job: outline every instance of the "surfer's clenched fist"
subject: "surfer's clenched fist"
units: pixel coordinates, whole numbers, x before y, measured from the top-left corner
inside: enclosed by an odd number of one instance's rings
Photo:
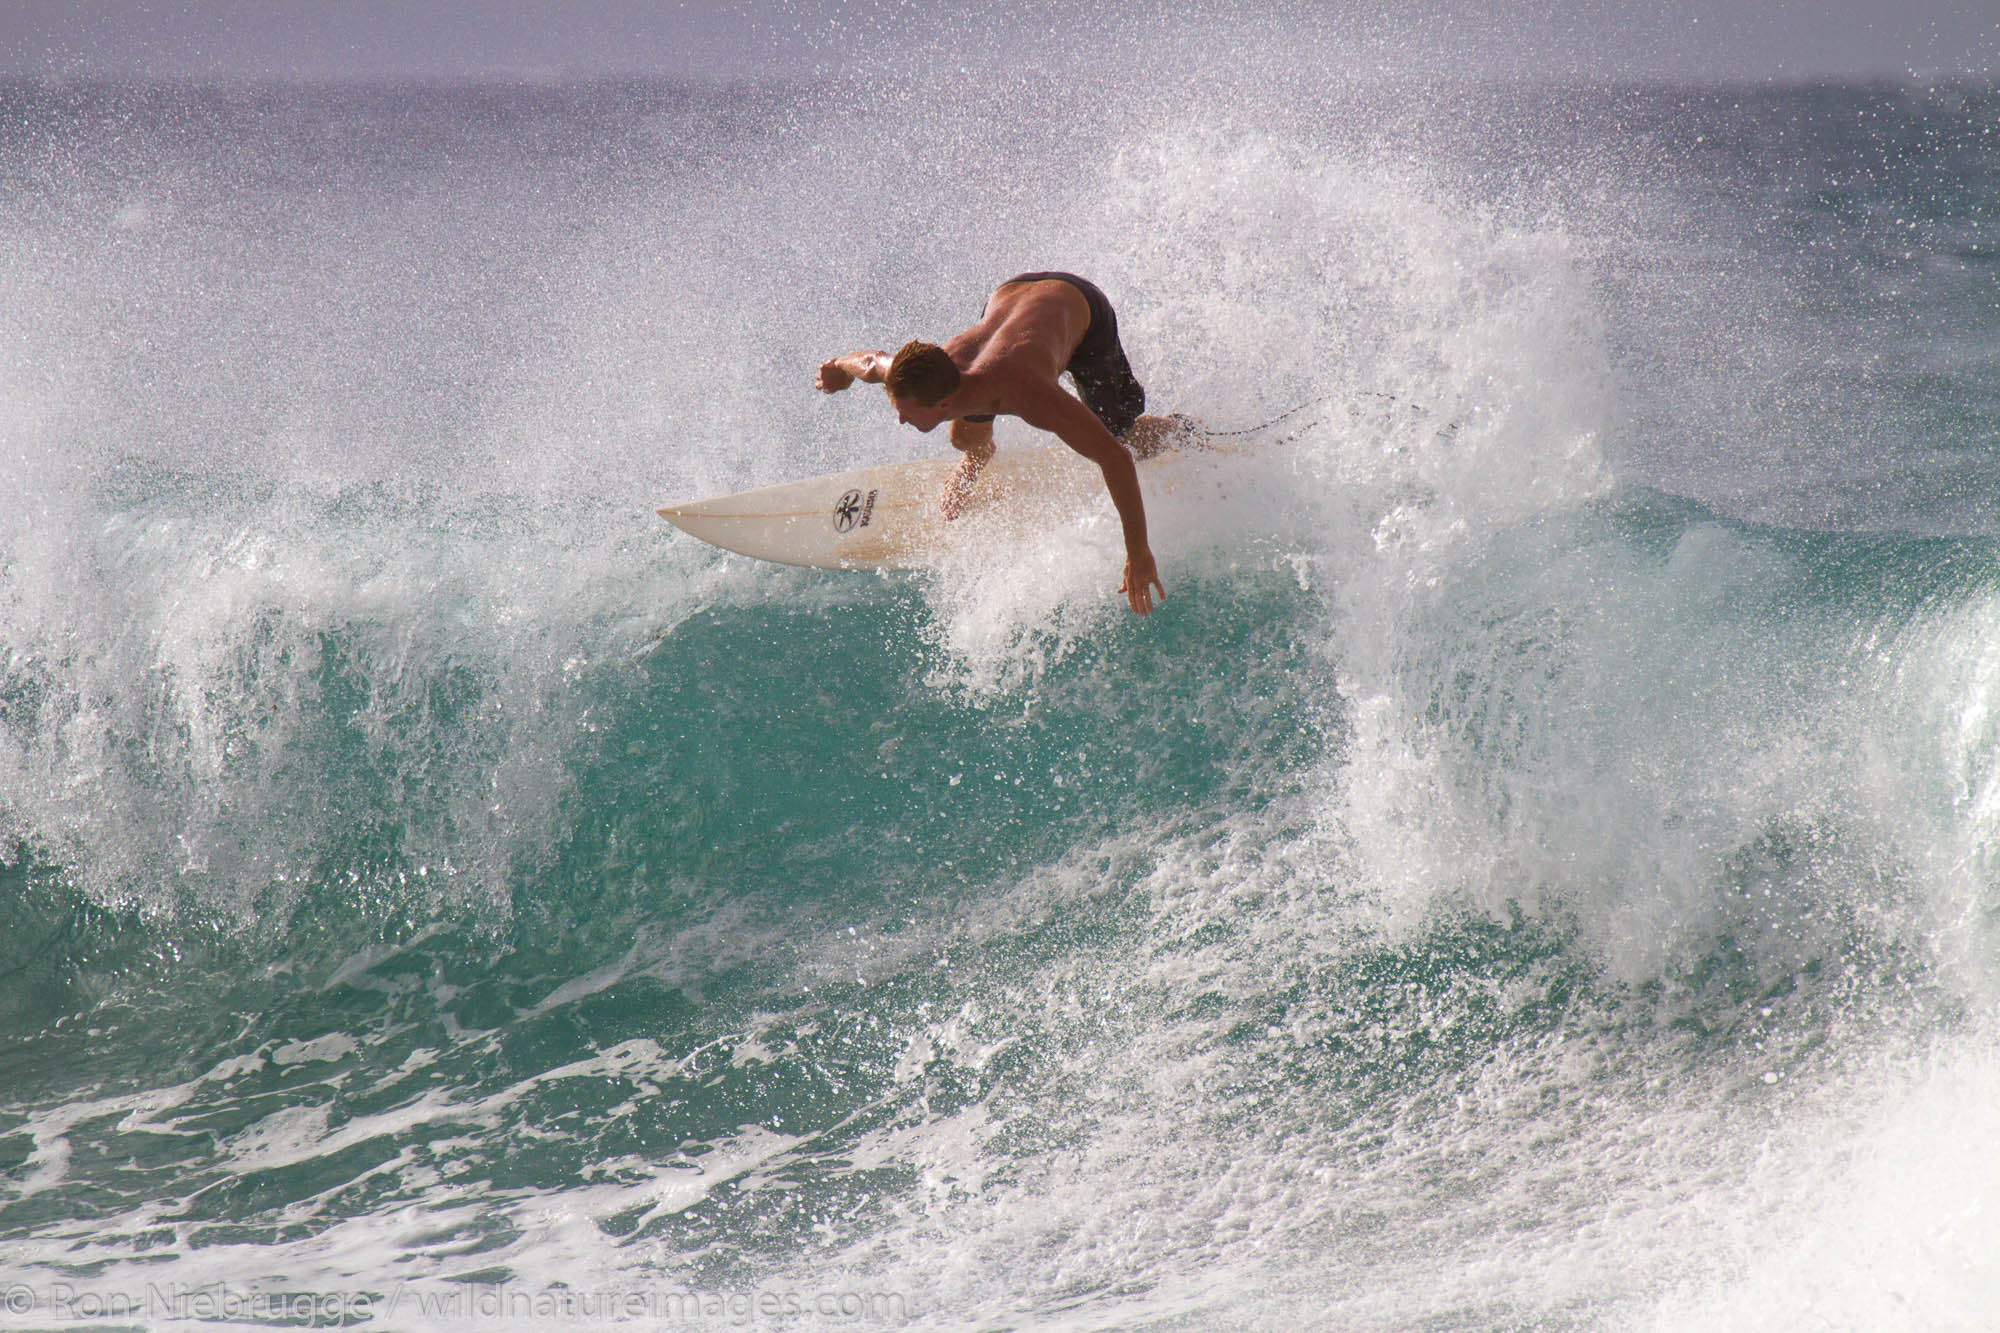
[[[890,360],[884,352],[871,350],[852,353],[828,360],[819,367],[815,381],[815,387],[828,394],[846,390],[857,378],[867,382],[881,382],[886,375]]]
[[[1122,591],[1135,614],[1146,615],[1165,594],[1147,540],[1145,515],[1134,458],[1148,457],[1188,435],[1166,418],[1142,416],[1146,399],[1118,339],[1116,316],[1101,289],[1067,272],[1022,273],[1002,284],[989,298],[979,323],[940,346],[912,340],[891,357],[878,350],[855,352],[821,364],[815,386],[827,394],[846,389],[855,379],[883,383],[899,420],[926,433],[949,420],[953,444],[966,455],[948,481],[939,503],[947,520],[958,516],[974,498],[977,478],[992,450],[990,422],[1004,413],[1057,436],[1076,452],[1098,464],[1121,523],[1127,554]],[[1078,392],[1070,395],[1057,380],[1068,373]]]

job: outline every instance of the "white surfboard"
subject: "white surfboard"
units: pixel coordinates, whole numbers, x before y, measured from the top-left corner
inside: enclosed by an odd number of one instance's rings
[[[774,562],[830,569],[910,570],[932,566],[956,539],[1003,524],[1012,530],[1028,531],[1077,522],[1094,502],[1109,503],[1100,469],[1067,447],[1003,445],[979,476],[961,516],[949,523],[939,510],[942,491],[960,459],[956,453],[785,483],[720,497],[661,507],[657,513],[675,526],[718,547]],[[1216,433],[1194,428],[1185,443],[1137,464],[1144,497],[1170,492],[1223,454],[1242,454],[1288,442],[1317,423],[1318,417],[1300,414],[1315,401],[1251,429]]]
[[[725,549],[771,561],[820,568],[895,570],[921,568],[932,563],[961,525],[976,524],[977,516],[1003,506],[1011,521],[1032,525],[1076,520],[1093,498],[1106,494],[1100,469],[1067,448],[1002,447],[982,471],[960,519],[948,524],[940,510],[940,496],[959,459],[957,454],[828,475],[658,509],[659,515],[686,532]],[[1147,478],[1165,458],[1140,463],[1142,492]]]

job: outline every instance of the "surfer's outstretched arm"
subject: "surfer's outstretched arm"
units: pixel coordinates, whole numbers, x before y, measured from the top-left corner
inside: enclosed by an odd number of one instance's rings
[[[947,520],[955,519],[962,513],[971,496],[974,483],[995,452],[991,420],[972,421],[961,418],[952,420],[950,427],[950,443],[964,455],[952,474],[941,497],[940,506]]]
[[[892,359],[886,352],[879,350],[862,350],[828,360],[819,367],[814,386],[827,394],[845,390],[856,379],[870,383],[880,383],[885,379]]]
[[[1124,579],[1120,587],[1134,612],[1145,616],[1153,608],[1156,589],[1160,600],[1164,600],[1164,589],[1148,544],[1145,514],[1134,460],[1088,407],[1053,383],[1022,404],[1016,414],[1033,427],[1053,432],[1076,452],[1099,465],[1109,494],[1120,517],[1127,551]]]

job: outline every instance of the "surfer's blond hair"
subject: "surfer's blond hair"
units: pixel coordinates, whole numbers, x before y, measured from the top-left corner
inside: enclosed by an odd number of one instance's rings
[[[898,350],[884,379],[884,387],[892,397],[930,408],[958,387],[961,373],[942,347],[913,339]]]

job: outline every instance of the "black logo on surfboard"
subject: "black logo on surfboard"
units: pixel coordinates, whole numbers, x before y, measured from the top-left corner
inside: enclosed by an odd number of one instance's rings
[[[842,495],[833,510],[833,523],[837,532],[845,533],[858,526],[864,527],[869,525],[878,492],[872,489],[867,492],[865,498],[859,489],[850,489]]]

